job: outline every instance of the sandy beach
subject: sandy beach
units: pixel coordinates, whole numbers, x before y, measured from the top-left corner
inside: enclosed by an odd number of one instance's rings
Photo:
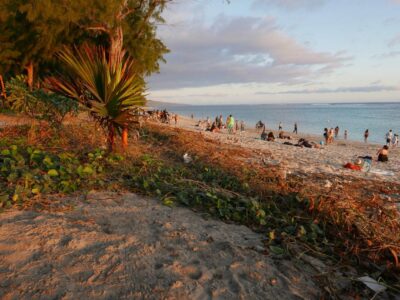
[[[10,211],[0,214],[1,275],[0,298],[5,299],[197,299],[318,299],[324,292],[316,285],[313,276],[319,271],[305,263],[307,256],[296,265],[288,261],[274,261],[271,257],[264,255],[263,237],[244,226],[226,224],[220,221],[205,218],[185,208],[170,208],[162,205],[159,201],[131,194],[101,193],[96,192],[79,198],[55,199],[55,203],[74,206],[73,211],[59,212]]]
[[[390,148],[389,159],[387,163],[378,162],[376,153],[383,145],[346,140],[341,139],[335,140],[333,144],[321,147],[321,149],[300,147],[285,145],[284,142],[290,142],[295,144],[301,138],[318,143],[323,140],[323,136],[318,136],[302,133],[296,134],[289,132],[285,132],[285,135],[291,136],[292,140],[282,139],[277,139],[273,142],[264,141],[260,139],[260,135],[261,131],[252,128],[248,128],[243,132],[238,131],[234,134],[228,134],[227,130],[223,129],[218,133],[211,133],[197,126],[198,120],[180,116],[178,124],[170,126],[177,126],[189,130],[200,132],[208,138],[225,143],[235,144],[245,148],[271,152],[272,156],[266,163],[284,166],[288,172],[297,172],[299,171],[311,174],[315,173],[336,174],[354,176],[367,179],[373,179],[391,182],[400,182],[400,148]],[[349,170],[343,167],[346,163],[355,161],[358,156],[369,156],[373,157],[372,167],[369,172]],[[273,131],[275,136],[278,137],[278,131],[267,129],[267,132]]]

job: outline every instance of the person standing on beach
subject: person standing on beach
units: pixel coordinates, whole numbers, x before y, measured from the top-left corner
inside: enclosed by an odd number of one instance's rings
[[[245,130],[245,124],[243,120],[242,120],[240,124],[240,129],[243,133]]]
[[[293,133],[294,133],[298,134],[298,131],[297,122],[294,123],[294,128]]]
[[[175,125],[177,125],[178,121],[178,114],[175,114],[174,117]]]
[[[369,129],[366,129],[364,133],[364,142],[367,143],[367,140],[369,136]]]
[[[347,140],[348,136],[348,132],[346,129],[344,132],[344,139]]]
[[[219,127],[220,125],[219,129],[222,129],[223,125],[223,117],[221,114],[219,117]]]
[[[281,131],[282,131],[282,122],[279,122],[279,125],[278,130]]]
[[[392,130],[391,128],[387,134],[386,132],[386,145],[390,146],[391,145],[393,136]]]
[[[393,147],[397,147],[399,143],[399,139],[398,134],[394,134],[393,143]]]
[[[338,138],[339,132],[339,128],[337,125],[335,128],[335,138]]]
[[[324,128],[324,133],[323,135],[325,139],[325,145],[328,145],[329,143],[329,135],[328,128]]]
[[[234,117],[232,115],[229,115],[228,119],[227,117],[227,124],[228,132],[229,134],[233,134],[233,131],[235,123]]]

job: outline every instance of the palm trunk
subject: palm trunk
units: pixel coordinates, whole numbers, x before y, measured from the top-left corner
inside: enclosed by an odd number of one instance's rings
[[[30,90],[34,89],[33,88],[34,74],[34,69],[33,62],[31,61],[29,61],[25,68],[26,68],[27,72],[27,83]]]
[[[110,124],[108,127],[108,135],[107,139],[108,149],[109,152],[113,152],[115,147],[115,130],[114,125]]]
[[[122,145],[123,149],[125,149],[126,150],[128,146],[128,128],[126,127],[124,127],[122,133]]]

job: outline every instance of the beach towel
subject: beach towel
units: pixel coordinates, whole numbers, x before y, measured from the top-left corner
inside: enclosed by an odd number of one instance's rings
[[[344,165],[344,168],[347,168],[353,170],[361,171],[362,167],[362,166],[357,165],[350,163],[348,163]]]

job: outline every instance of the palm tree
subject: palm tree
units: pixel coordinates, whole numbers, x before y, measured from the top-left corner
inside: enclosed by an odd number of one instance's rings
[[[66,73],[58,78],[51,77],[47,81],[51,89],[76,100],[89,109],[90,115],[108,131],[107,141],[109,150],[113,151],[115,147],[115,138],[116,132],[122,135],[122,142],[124,147],[128,145],[127,138],[128,126],[132,121],[137,112],[139,107],[145,104],[144,90],[144,81],[136,72],[134,61],[126,55],[124,50],[121,50],[110,59],[107,55],[105,49],[96,47],[90,47],[86,45],[81,48],[72,50],[65,48],[57,55],[66,66]]]

